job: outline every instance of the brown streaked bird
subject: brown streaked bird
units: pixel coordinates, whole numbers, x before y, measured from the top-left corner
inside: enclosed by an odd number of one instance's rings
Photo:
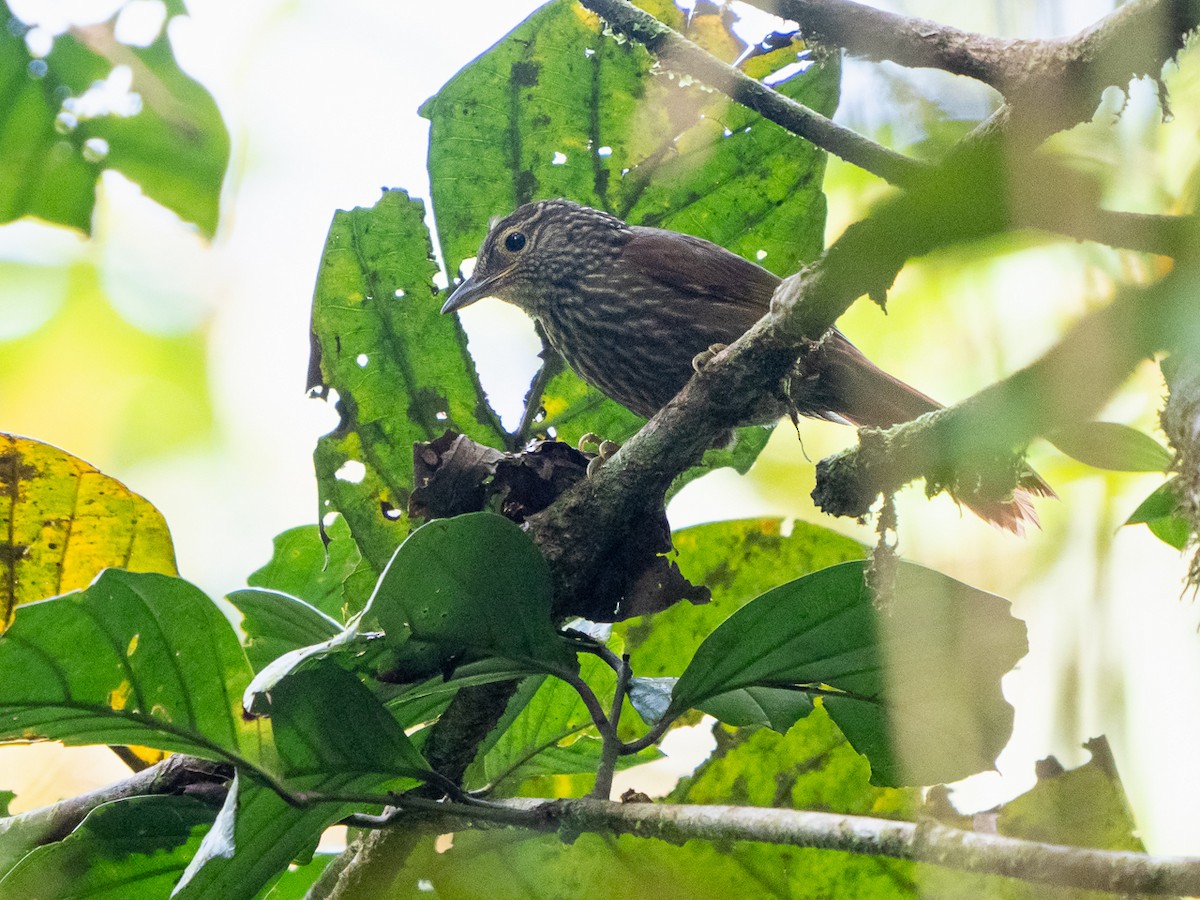
[[[671,400],[693,375],[693,359],[715,344],[731,344],[765,314],[780,279],[776,275],[709,241],[667,230],[630,225],[609,214],[561,198],[528,203],[492,225],[480,249],[472,275],[451,294],[441,312],[455,311],[488,296],[515,304],[541,324],[552,345],[584,380],[642,417],[650,417]],[[835,327],[823,341],[815,377],[810,364],[799,388],[794,378],[790,400],[799,414],[861,426],[887,427],[939,408],[939,403],[876,367]],[[1025,523],[1038,523],[1029,495],[1053,496],[1053,491],[1034,471],[1028,470],[1011,500],[985,501],[974,498],[962,501],[987,521],[1020,534]],[[782,400],[768,403],[754,421],[765,424],[789,413]]]

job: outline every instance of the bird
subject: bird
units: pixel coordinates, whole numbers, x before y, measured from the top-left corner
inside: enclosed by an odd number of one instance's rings
[[[504,218],[494,220],[479,250],[473,271],[448,297],[441,312],[455,312],[489,296],[516,305],[540,324],[551,345],[583,380],[638,415],[649,418],[670,401],[691,378],[702,355],[734,342],[768,311],[779,276],[708,240],[664,229],[628,224],[614,215],[562,198],[526,203]],[[769,395],[746,424],[766,424],[792,413],[858,426],[885,428],[941,408],[939,403],[876,366],[835,327],[819,342],[817,355],[794,372],[787,399]],[[1026,466],[1011,497],[995,499],[972,496],[961,500],[982,519],[1007,530],[1022,534],[1025,524],[1039,524],[1030,496],[1055,496],[1052,489],[1036,472]]]

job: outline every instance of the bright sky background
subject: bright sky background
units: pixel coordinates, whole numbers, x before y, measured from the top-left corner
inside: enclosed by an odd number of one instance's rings
[[[538,6],[536,0],[431,3],[301,0],[191,0],[191,18],[171,24],[179,60],[216,95],[234,145],[220,232],[210,246],[119,177],[105,177],[92,243],[37,225],[0,226],[0,258],[36,258],[52,265],[87,256],[98,260],[110,299],[128,319],[149,330],[172,333],[205,324],[217,424],[211,441],[153,461],[124,462],[98,434],[48,431],[36,421],[0,422],[1,427],[60,445],[122,480],[161,508],[174,534],[181,573],[215,595],[235,588],[270,556],[273,534],[315,520],[317,504],[310,456],[316,437],[335,423],[331,411],[304,397],[311,292],[326,231],[334,209],[374,204],[383,185],[427,197],[426,125],[415,109],[450,77]],[[1007,779],[979,778],[974,802],[985,805],[1030,786],[1033,760],[1053,752],[1068,766],[1084,761],[1081,741],[1107,731],[1140,819],[1160,852],[1200,852],[1200,830],[1193,823],[1200,796],[1190,751],[1200,737],[1193,718],[1200,701],[1195,606],[1176,601],[1183,563],[1142,529],[1120,532],[1102,566],[1094,566],[1097,535],[1116,526],[1080,530],[1065,517],[1100,512],[1108,488],[1135,500],[1155,486],[1155,478],[1098,479],[1066,489],[1059,509],[1045,510],[1046,531],[1021,542],[967,519],[943,499],[927,511],[919,490],[908,491],[900,509],[935,523],[904,537],[911,557],[1009,597],[1030,624],[1032,653],[1005,685],[1018,707],[1017,735],[1000,763]],[[773,442],[759,490],[722,473],[688,490],[672,513],[673,524],[764,514],[792,515],[804,507],[811,480],[791,434]],[[1014,313],[1003,326],[1018,335],[989,378],[1030,360],[1083,306],[1055,307],[1058,294],[1084,290],[1088,277],[1051,252],[1014,257],[1010,274],[1030,289],[1002,299]],[[966,27],[1030,37],[1068,33],[1091,22],[1109,6],[1100,2],[966,4],[930,1],[909,10]],[[519,314],[496,303],[468,310],[467,327],[495,335],[484,375],[519,395],[528,377],[513,364],[513,347],[528,346],[529,329]],[[122,775],[114,758],[102,750],[63,769],[42,770],[40,786],[0,784],[20,791],[22,805]],[[874,83],[847,77],[842,117],[872,124],[886,119]],[[948,274],[934,266],[901,279],[888,322],[905,323],[904,295],[940,278],[962,278],[964,291],[981,290],[969,274]],[[914,83],[948,91],[946,103],[974,117],[983,95],[950,79],[918,74]],[[814,460],[852,439],[850,432],[818,426],[805,431],[804,450]],[[931,369],[921,386],[949,401],[966,392],[950,372],[938,393],[939,353],[907,365]],[[11,4],[16,11],[88,9],[96,19],[118,4],[25,2]],[[886,366],[904,351],[876,337],[867,349]],[[13,772],[29,757],[22,750],[0,750],[0,771]],[[864,307],[848,320],[884,333],[877,311]],[[853,213],[835,194],[831,229],[840,230]],[[1046,568],[1045,557],[1075,543],[1072,563]],[[783,490],[775,476],[799,460],[804,470]],[[1123,407],[1134,418],[1146,414],[1136,396]],[[1154,118],[1154,106],[1143,99],[1133,113]],[[1079,680],[1064,682],[1062,668],[1074,666]],[[1075,694],[1061,705],[1065,682]]]

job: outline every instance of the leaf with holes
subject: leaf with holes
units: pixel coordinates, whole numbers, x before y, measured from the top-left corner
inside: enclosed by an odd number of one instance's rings
[[[336,392],[342,420],[337,429],[319,440],[315,455],[322,514],[341,512],[365,560],[379,573],[409,531],[407,504],[413,485],[413,444],[433,440],[450,428],[488,446],[503,447],[505,437],[496,417],[484,402],[462,332],[454,317],[442,316],[433,277],[437,270],[424,220],[424,206],[401,191],[387,191],[373,208],[337,212],[332,222],[320,266],[313,304],[313,352],[310,367],[310,387],[323,393]]]
[[[429,163],[439,239],[450,273],[476,252],[492,218],[533,199],[563,196],[618,215],[631,223],[676,229],[717,242],[784,275],[793,271],[822,250],[826,209],[822,189],[825,153],[713,91],[663,70],[640,44],[606,36],[600,19],[570,0],[547,3],[445,85],[420,111],[431,121]],[[556,375],[543,392],[545,419],[537,426],[572,444],[589,431],[619,443],[639,428],[643,420],[586,386],[570,371]],[[796,41],[764,55],[749,54],[741,67],[755,78],[771,78],[776,89],[829,116],[837,105],[839,74],[835,57],[788,78],[783,70],[796,64],[803,45]],[[698,10],[687,17],[669,0],[644,0],[639,5],[730,61],[745,49],[725,12]],[[712,452],[679,483],[718,466],[733,466],[744,473],[766,441],[764,429],[740,429],[732,449]]]

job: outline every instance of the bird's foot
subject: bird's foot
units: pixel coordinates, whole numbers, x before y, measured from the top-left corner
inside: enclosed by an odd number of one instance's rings
[[[692,364],[694,371],[698,374],[702,373],[704,368],[709,364],[714,357],[727,348],[728,344],[718,343],[714,343],[708,347],[708,349],[697,354],[693,357]]]
[[[588,452],[586,448],[593,446],[596,448],[595,456],[590,460],[587,467],[586,476],[590,479],[600,467],[620,449],[620,445],[612,441],[606,440],[592,432],[588,432],[581,437],[576,448],[582,453]]]

